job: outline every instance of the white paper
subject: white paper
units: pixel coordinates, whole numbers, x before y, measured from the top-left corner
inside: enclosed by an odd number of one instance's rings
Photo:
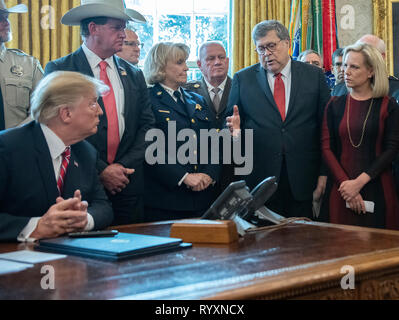
[[[366,212],[373,213],[374,213],[374,209],[375,203],[371,201],[365,201],[364,199],[364,201]],[[347,201],[346,204],[346,208],[350,209],[350,206]]]
[[[1,254],[0,255],[0,259],[2,259],[19,262],[28,263],[33,263],[31,264],[45,262],[53,260],[61,259],[66,257],[66,255],[48,253],[29,250],[21,250],[19,251],[12,252]]]
[[[10,273],[17,272],[33,267],[33,264],[21,263],[12,261],[4,260],[0,260],[0,275]]]

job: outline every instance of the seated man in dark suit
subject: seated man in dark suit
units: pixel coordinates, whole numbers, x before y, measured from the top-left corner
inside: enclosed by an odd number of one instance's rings
[[[99,117],[103,113],[97,102],[98,94],[108,91],[107,87],[97,80],[74,72],[57,72],[41,80],[32,97],[31,114],[35,121],[20,127],[3,131],[0,135],[0,241],[26,241],[37,239],[57,237],[64,233],[105,228],[110,224],[113,218],[113,211],[99,180],[96,168],[97,152],[89,143],[83,140],[97,132]]]

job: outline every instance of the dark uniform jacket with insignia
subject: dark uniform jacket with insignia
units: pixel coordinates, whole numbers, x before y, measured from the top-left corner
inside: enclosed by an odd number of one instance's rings
[[[207,164],[200,164],[201,149],[200,144],[200,130],[213,128],[209,110],[205,101],[201,96],[181,88],[186,105],[185,111],[164,89],[161,85],[157,84],[149,89],[150,97],[158,131],[163,133],[165,138],[164,150],[158,150],[158,155],[163,154],[166,164],[146,164],[145,173],[145,205],[152,208],[181,211],[198,211],[207,209],[211,204],[214,198],[213,185],[209,186],[206,190],[199,192],[194,192],[183,183],[179,187],[179,183],[186,173],[204,173],[210,176],[214,181],[218,181],[219,171],[219,165],[210,165],[211,147],[210,142],[207,148],[208,156]],[[184,134],[184,129],[191,129],[191,141],[198,147],[193,153],[197,163],[181,163],[179,154],[188,143],[188,139]],[[151,147],[156,145],[151,143],[146,155],[148,161],[148,153],[153,153]],[[177,141],[179,133],[184,135],[184,141]],[[176,158],[175,164],[167,158]],[[172,128],[176,125],[176,131]],[[176,144],[175,148],[170,144]]]

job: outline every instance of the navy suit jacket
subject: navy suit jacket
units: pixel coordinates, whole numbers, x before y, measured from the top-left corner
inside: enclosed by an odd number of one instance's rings
[[[296,200],[303,201],[312,199],[312,194],[317,184],[317,178],[320,174],[321,164],[320,131],[324,109],[330,97],[330,91],[327,85],[322,70],[314,66],[300,62],[292,61],[291,70],[291,90],[288,110],[284,123],[282,120],[268,83],[266,71],[259,63],[237,72],[234,77],[228,104],[229,114],[232,114],[233,106],[238,105],[241,119],[241,128],[253,130],[253,170],[251,174],[240,178],[245,179],[251,189],[264,179],[270,176],[275,176],[279,179],[283,161],[285,157],[290,187]]]
[[[210,118],[208,107],[202,97],[194,93],[182,89],[184,98],[187,105],[188,115],[158,83],[155,86],[149,89],[153,110],[156,120],[156,127],[161,130],[165,136],[166,148],[162,151],[166,153],[166,164],[162,164],[146,165],[146,191],[145,200],[146,206],[165,210],[192,211],[196,211],[207,209],[214,198],[214,186],[209,186],[206,190],[199,192],[195,192],[187,188],[184,183],[180,186],[177,185],[186,173],[203,173],[207,174],[216,182],[219,176],[219,165],[205,164],[200,164],[199,161],[201,155],[200,144],[200,129],[213,129],[213,124]],[[168,150],[168,139],[173,139],[176,143],[176,137],[170,136],[168,130],[168,123],[173,121],[176,122],[176,133],[178,134],[184,129],[191,129],[195,131],[198,151],[197,156],[197,160],[198,164],[180,164],[177,156],[177,152],[173,150]],[[176,152],[176,164],[172,164],[168,163],[168,152]],[[176,151],[187,142],[177,141],[176,146]],[[208,147],[208,156],[210,159],[211,153],[211,146]]]
[[[0,241],[15,241],[19,234],[32,217],[40,217],[46,213],[51,206],[55,204],[58,192],[50,151],[40,126],[37,122],[33,121],[23,126],[5,131],[0,134]],[[82,199],[89,203],[88,212],[93,216],[95,229],[102,229],[108,226],[113,220],[113,214],[111,206],[99,180],[95,165],[97,160],[97,152],[86,140],[71,146],[71,157],[64,184],[63,199],[71,198],[77,188],[81,191]]]
[[[125,167],[135,169],[135,173],[130,178],[131,180],[127,187],[121,192],[121,195],[135,195],[143,193],[143,166],[146,146],[145,137],[146,131],[154,126],[154,117],[152,112],[146,84],[142,71],[114,54],[114,59],[124,89],[125,105],[124,117],[125,119],[125,130],[118,148],[114,162],[119,163]],[[58,70],[71,71],[75,71],[90,76],[94,76],[83,49],[79,48],[78,50],[71,54],[46,64],[45,75]],[[100,122],[97,133],[87,139],[97,150],[99,153],[98,169],[100,173],[108,166],[107,159],[107,117],[102,99],[100,98],[99,103],[104,113],[100,118]]]

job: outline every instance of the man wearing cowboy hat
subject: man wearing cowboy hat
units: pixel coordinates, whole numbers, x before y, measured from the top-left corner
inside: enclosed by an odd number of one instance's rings
[[[101,117],[97,133],[87,139],[99,152],[99,159],[97,166],[101,180],[113,205],[115,219],[113,224],[129,224],[143,221],[143,211],[142,194],[144,187],[143,166],[146,146],[145,137],[147,130],[153,127],[154,120],[144,76],[140,70],[115,55],[122,49],[127,21],[145,21],[144,17],[136,11],[125,8],[124,0],[81,0],[81,5],[70,10],[62,17],[61,22],[66,25],[80,25],[83,44],[78,50],[69,55],[48,63],[45,70],[45,75],[57,70],[76,71],[100,79],[108,85],[111,89],[109,94],[99,99],[99,103],[105,114]]]
[[[31,120],[30,115],[30,96],[33,91],[43,76],[43,70],[38,60],[17,49],[9,49],[5,47],[5,43],[11,40],[12,36],[8,17],[10,13],[23,13],[27,12],[27,7],[23,4],[17,5],[8,9],[3,0],[0,0],[0,94],[0,131],[9,128],[14,127]]]

